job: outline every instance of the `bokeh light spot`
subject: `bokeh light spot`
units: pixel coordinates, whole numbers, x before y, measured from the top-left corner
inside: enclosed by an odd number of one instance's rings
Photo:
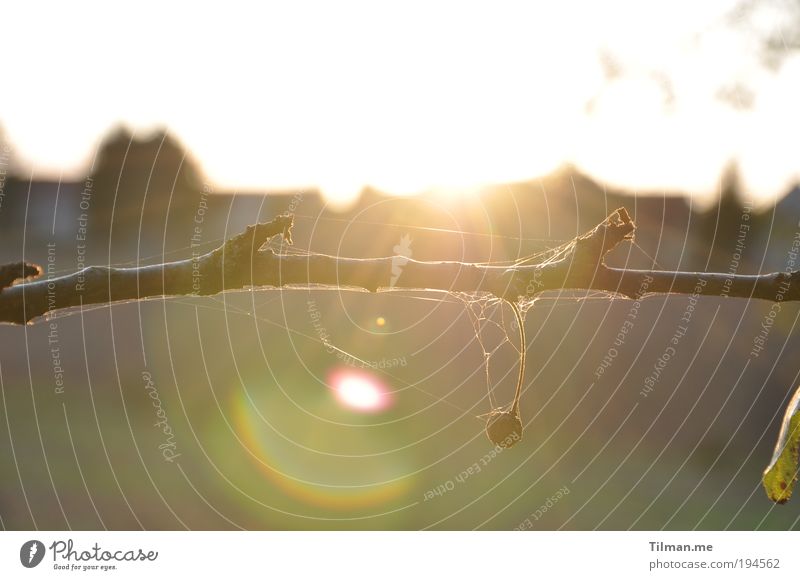
[[[350,369],[342,369],[333,372],[330,377],[330,384],[339,402],[350,409],[366,412],[376,412],[387,408],[391,402],[391,398],[388,389],[382,381],[373,375],[368,373]]]

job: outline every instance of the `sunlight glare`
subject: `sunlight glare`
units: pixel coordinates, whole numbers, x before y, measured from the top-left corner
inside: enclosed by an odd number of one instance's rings
[[[388,390],[382,382],[371,374],[348,369],[334,372],[331,378],[330,383],[334,390],[336,398],[346,407],[359,411],[368,412],[375,412],[386,408],[390,402],[390,398]]]
[[[365,186],[395,195],[442,193],[460,197],[483,185],[527,181],[570,163],[611,184],[634,189],[715,192],[720,173],[733,158],[739,162],[744,183],[759,194],[771,196],[797,175],[792,138],[800,128],[800,117],[792,112],[800,90],[800,58],[789,59],[779,71],[766,72],[746,30],[728,23],[729,2],[696,3],[685,0],[657,7],[626,0],[598,3],[511,4],[491,7],[461,3],[408,2],[391,9],[366,1],[267,3],[244,19],[240,10],[221,11],[200,5],[192,8],[193,28],[184,28],[185,9],[145,0],[128,12],[125,30],[107,24],[107,4],[96,0],[84,8],[79,20],[92,35],[78,35],[62,22],[76,18],[73,5],[53,2],[43,20],[39,3],[10,3],[4,15],[6,45],[22,47],[17,58],[4,62],[6,76],[27,90],[0,92],[0,139],[9,138],[19,168],[52,178],[78,179],[88,168],[101,133],[119,122],[139,131],[165,126],[184,144],[218,190],[319,189],[334,208],[349,208]],[[718,100],[720,87],[748,86],[757,96],[750,108],[735,108]],[[87,62],[103,75],[104,92],[85,91]],[[183,49],[171,51],[165,42],[144,42],[141,31]],[[29,22],[37,22],[37,35],[48,42],[30,42]],[[598,55],[609,55],[616,72],[610,75]],[[776,17],[752,25],[770,30]],[[52,86],[59,86],[59,98],[52,100]]]

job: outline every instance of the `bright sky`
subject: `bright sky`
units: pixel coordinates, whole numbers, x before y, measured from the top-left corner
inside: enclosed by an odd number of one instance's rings
[[[320,186],[332,196],[349,197],[366,184],[395,193],[409,193],[432,187],[462,187],[536,177],[568,161],[609,184],[652,190],[679,188],[700,193],[715,192],[722,169],[732,159],[738,159],[745,183],[756,196],[778,196],[799,173],[797,141],[800,130],[800,59],[790,54],[776,72],[764,66],[759,50],[761,38],[781,32],[776,12],[768,8],[736,21],[733,1],[638,2],[634,0],[532,3],[326,2],[223,3],[121,2],[42,2],[16,0],[3,8],[0,120],[18,163],[32,165],[37,175],[83,172],[101,136],[120,121],[143,133],[159,125],[168,126],[202,163],[208,177],[222,186],[249,189]]]

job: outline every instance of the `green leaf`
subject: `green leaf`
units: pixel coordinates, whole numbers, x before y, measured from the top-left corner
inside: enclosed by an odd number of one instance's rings
[[[772,460],[763,475],[763,482],[767,495],[772,501],[782,504],[790,498],[797,479],[799,457],[798,452],[800,441],[800,386],[795,392],[786,410]]]

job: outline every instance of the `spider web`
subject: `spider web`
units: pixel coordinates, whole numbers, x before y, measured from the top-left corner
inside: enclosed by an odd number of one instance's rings
[[[509,410],[517,405],[521,391],[524,369],[525,340],[524,323],[526,314],[540,298],[535,294],[520,296],[510,308],[505,300],[484,292],[452,292],[453,296],[463,303],[466,314],[472,326],[476,341],[482,353],[483,374],[485,378],[486,392],[490,410],[484,417],[500,410]],[[519,358],[520,376],[513,404],[500,405],[495,394],[497,383],[491,379],[491,359],[507,345],[514,351]],[[517,267],[527,265],[545,265],[561,260],[573,249],[575,243],[574,239],[556,246],[512,261],[481,262],[482,265]],[[510,337],[509,330],[516,333],[520,336],[515,340]],[[513,369],[508,369],[503,378]],[[509,310],[515,315],[509,317]]]
[[[476,416],[481,419],[501,409],[516,407],[521,393],[524,365],[524,356],[526,345],[524,341],[524,326],[525,314],[540,299],[535,295],[521,297],[510,307],[507,301],[487,292],[460,292],[450,291],[445,294],[461,303],[474,332],[474,337],[482,353],[482,364],[486,387],[486,395],[490,408],[489,413]],[[514,403],[510,405],[500,405],[495,395],[495,384],[491,377],[490,367],[492,357],[509,345],[519,358],[520,375]],[[546,265],[560,260],[571,252],[575,244],[575,238],[559,245],[510,261],[475,262],[481,265],[516,267],[526,265]],[[275,236],[264,245],[278,255],[318,256],[323,255],[285,242],[281,236]],[[328,345],[360,362],[361,359],[334,345]],[[520,335],[516,340],[511,338],[509,333]],[[417,296],[409,296],[416,299],[430,299]],[[509,368],[503,377],[513,370]],[[443,397],[438,397],[442,402],[447,400]],[[426,391],[422,391],[429,395],[436,396]],[[510,316],[509,311],[516,314]]]

